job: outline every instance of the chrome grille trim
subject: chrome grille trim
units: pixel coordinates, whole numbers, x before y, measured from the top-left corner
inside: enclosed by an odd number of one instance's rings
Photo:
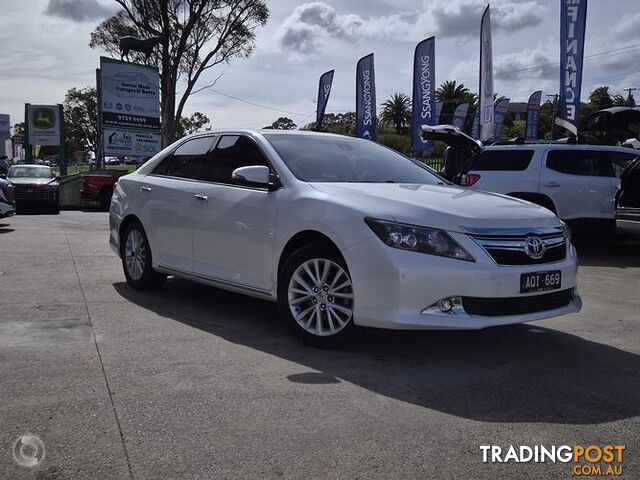
[[[556,227],[523,229],[475,229],[463,228],[469,235],[494,261],[498,265],[504,266],[517,265],[532,265],[558,262],[565,259],[567,242],[564,231],[561,226]],[[526,238],[531,236],[535,236],[541,239],[545,247],[545,252],[542,258],[535,259],[528,256],[525,249]]]

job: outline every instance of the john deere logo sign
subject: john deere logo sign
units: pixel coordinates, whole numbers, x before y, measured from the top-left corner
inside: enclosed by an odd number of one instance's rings
[[[33,126],[38,129],[50,129],[55,127],[56,121],[56,114],[53,109],[46,107],[39,107],[33,109],[32,114],[32,118]]]
[[[27,110],[29,141],[29,145],[47,145],[56,146],[60,145],[60,107],[56,105],[27,105]]]

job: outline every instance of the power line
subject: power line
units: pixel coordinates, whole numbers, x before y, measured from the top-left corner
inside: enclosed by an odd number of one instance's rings
[[[302,116],[306,116],[310,115],[308,112],[304,113],[297,112],[293,112],[276,108],[271,106],[265,105],[255,102],[238,97],[215,89],[210,89],[212,92],[237,101],[254,106],[273,111],[287,114],[291,115]]]

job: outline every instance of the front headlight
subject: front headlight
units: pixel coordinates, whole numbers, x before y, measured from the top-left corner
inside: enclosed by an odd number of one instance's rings
[[[571,242],[572,236],[571,230],[567,223],[562,220],[560,220],[567,242]]]
[[[410,225],[387,221],[369,218],[365,218],[365,222],[371,229],[383,242],[392,247],[404,250],[414,251],[424,253],[468,261],[475,262],[474,258],[449,235],[446,231],[432,228]]]

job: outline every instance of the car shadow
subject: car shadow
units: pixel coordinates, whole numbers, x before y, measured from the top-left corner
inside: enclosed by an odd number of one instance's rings
[[[577,250],[580,265],[600,267],[631,268],[640,268],[640,237],[635,237],[628,235],[617,234],[606,237],[585,238],[585,237],[574,239],[574,244]]]
[[[12,228],[5,228],[4,226],[0,225],[0,234],[9,233],[13,232],[15,230]]]
[[[634,417],[640,414],[640,356],[535,324],[496,328],[472,332],[402,332],[367,329],[351,349],[340,351],[326,351],[305,346],[298,342],[278,318],[275,304],[170,277],[161,291],[152,293],[134,291],[125,283],[114,284],[115,290],[126,299],[158,314],[227,340],[304,366],[309,372],[288,376],[292,383],[330,384],[344,381],[355,384],[373,393],[468,419],[480,421],[579,424],[596,424]]]

